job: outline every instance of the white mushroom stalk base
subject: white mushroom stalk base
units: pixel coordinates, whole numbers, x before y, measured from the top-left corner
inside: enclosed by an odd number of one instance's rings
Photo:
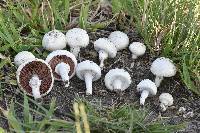
[[[108,53],[103,50],[100,50],[99,53],[100,67],[103,68],[104,66],[104,60],[108,58]]]
[[[121,90],[122,85],[122,81],[120,79],[116,79],[115,81],[114,79],[113,86],[115,90]]]
[[[166,110],[168,106],[167,107],[164,103],[160,103],[161,111],[164,111],[162,112],[166,111]]]
[[[76,56],[77,58],[80,51],[80,47],[71,47],[70,50],[70,52],[74,54],[75,58]]]
[[[156,86],[159,87],[161,82],[163,79],[164,78],[160,76],[156,76],[155,81]]]
[[[138,58],[138,56],[133,54],[132,55],[132,59],[134,59],[134,60]]]
[[[63,63],[60,63],[56,66],[55,71],[57,73],[61,76],[62,81],[65,83],[65,87],[68,87],[69,85],[69,75],[68,75],[70,71],[70,66],[68,64],[61,62]]]
[[[144,105],[145,101],[149,94],[149,91],[145,90],[143,90],[141,94],[140,101],[140,105]]]
[[[41,84],[41,80],[39,79],[38,75],[33,75],[29,82],[29,85],[32,89],[32,93],[34,98],[36,99],[41,98],[40,89]]]
[[[86,90],[86,95],[92,95],[92,83],[93,77],[91,73],[85,73],[84,78],[85,78]]]

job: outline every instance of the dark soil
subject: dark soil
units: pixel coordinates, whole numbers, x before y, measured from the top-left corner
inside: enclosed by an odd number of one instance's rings
[[[46,104],[53,98],[51,97],[56,97],[57,101],[57,108],[56,112],[58,117],[65,119],[69,117],[64,114],[71,111],[74,98],[78,96],[83,97],[89,101],[94,102],[100,99],[103,106],[117,106],[130,103],[134,104],[139,105],[139,99],[140,95],[136,91],[136,86],[141,80],[145,79],[149,79],[154,80],[155,76],[150,72],[150,64],[158,57],[151,56],[148,50],[144,56],[140,57],[136,60],[133,68],[131,68],[131,64],[133,61],[131,57],[131,52],[127,49],[118,52],[116,58],[106,60],[105,64],[105,68],[102,72],[102,76],[100,80],[93,82],[93,96],[85,96],[85,83],[79,79],[75,75],[70,81],[70,85],[68,88],[64,88],[64,85],[60,82],[55,82],[54,88],[52,90],[49,95],[45,96],[43,100]],[[152,113],[152,118],[155,118],[155,116],[169,117],[169,124],[176,124],[182,122],[189,122],[188,126],[185,130],[180,132],[186,132],[195,133],[200,132],[200,98],[190,92],[183,84],[180,80],[178,72],[175,77],[169,78],[165,78],[161,85],[158,89],[157,95],[153,97],[149,97],[146,101],[145,106],[150,106]],[[107,89],[104,84],[104,77],[107,72],[114,68],[122,68],[129,72],[132,78],[132,84],[128,89],[121,93],[112,92]],[[80,56],[77,62],[80,62],[87,59],[99,63],[98,56],[97,52],[93,49],[93,41],[101,37],[107,37],[110,33],[110,32],[114,31],[116,27],[111,27],[106,30],[102,30],[94,32],[89,33],[90,39],[90,45],[86,48],[81,50]],[[167,92],[172,94],[174,98],[174,105],[165,112],[160,112],[159,105],[158,96],[163,92]],[[7,102],[13,97],[18,96],[18,89],[14,86],[5,84],[6,89],[3,90],[3,95]],[[139,36],[133,28],[128,31],[127,32],[131,42],[136,41],[142,41]],[[188,116],[184,119],[183,115],[191,111],[195,114],[192,118]],[[0,118],[0,125],[5,128],[8,128],[5,123],[5,119]],[[180,112],[178,111],[180,107],[186,108],[186,112]],[[23,98],[17,98],[17,100],[22,101]]]

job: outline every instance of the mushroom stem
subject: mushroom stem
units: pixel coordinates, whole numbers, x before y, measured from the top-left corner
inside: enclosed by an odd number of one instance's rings
[[[41,98],[40,89],[41,81],[38,76],[39,75],[33,75],[29,82],[29,85],[32,89],[32,93],[35,99]]]
[[[69,75],[68,75],[70,71],[70,66],[68,64],[61,62],[63,63],[58,63],[60,64],[56,65],[55,72],[59,74],[61,76],[62,80],[62,81],[66,83],[65,86],[66,87],[70,86],[69,85]]]
[[[145,101],[149,94],[149,91],[145,90],[143,90],[141,94],[140,101],[140,105],[144,105]]]
[[[166,111],[167,108],[164,103],[160,103],[160,106],[162,111]]]
[[[161,82],[163,79],[163,77],[161,76],[156,76],[155,81],[156,86],[159,87]]]
[[[71,47],[70,50],[70,52],[74,54],[75,57],[77,57],[80,51],[80,47]]]
[[[113,86],[115,90],[121,90],[122,84],[122,83],[120,79],[116,79],[115,81],[114,79]]]
[[[91,73],[85,73],[84,77],[86,86],[86,94],[88,95],[92,95],[92,81],[93,77]]]
[[[108,58],[108,53],[103,50],[100,50],[99,53],[100,67],[103,68],[104,66],[104,60]]]
[[[139,57],[136,55],[132,54],[132,59],[137,59]]]

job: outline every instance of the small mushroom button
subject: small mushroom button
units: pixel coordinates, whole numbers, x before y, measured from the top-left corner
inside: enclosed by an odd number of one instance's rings
[[[169,106],[173,105],[173,98],[171,94],[167,93],[163,93],[159,96],[160,106],[162,110],[162,111],[166,111],[166,110]]]
[[[139,57],[137,56],[142,56],[145,52],[146,51],[146,47],[143,43],[137,42],[132,42],[134,43],[130,44],[129,49],[132,53],[132,59],[136,59]]]
[[[14,60],[15,65],[18,66],[19,66],[29,60],[35,59],[35,57],[31,52],[25,51],[21,51],[23,52],[19,52],[15,57]]]
[[[50,31],[44,35],[42,42],[42,46],[45,47],[43,48],[49,51],[60,50],[65,48],[66,46],[66,40],[65,35],[61,32],[57,30],[53,30],[51,31]]]

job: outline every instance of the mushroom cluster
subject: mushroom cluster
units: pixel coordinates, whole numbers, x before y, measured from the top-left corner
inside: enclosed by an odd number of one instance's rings
[[[44,35],[42,42],[43,48],[52,52],[47,56],[45,61],[41,59],[36,58],[32,53],[27,51],[23,51],[17,54],[14,59],[14,64],[18,67],[16,75],[19,88],[29,95],[34,97],[35,99],[40,98],[44,96],[50,92],[53,86],[54,80],[62,81],[67,88],[70,84],[69,80],[76,74],[77,77],[85,82],[86,88],[86,95],[93,95],[93,89],[92,85],[93,81],[98,81],[101,77],[101,69],[105,67],[104,63],[106,59],[111,58],[115,58],[118,51],[125,49],[129,46],[129,50],[132,54],[132,60],[136,60],[140,56],[144,55],[146,50],[146,46],[140,42],[133,42],[129,45],[129,39],[128,35],[120,31],[115,31],[110,34],[107,38],[100,38],[93,42],[94,44],[94,49],[98,52],[99,56],[99,60],[100,64],[98,65],[94,62],[89,60],[81,61],[79,64],[77,60],[80,50],[88,46],[90,41],[87,31],[79,28],[74,28],[67,31],[65,36],[61,31],[55,30],[50,31]],[[143,80],[137,85],[136,90],[141,94],[140,99],[140,104],[144,105],[146,100],[149,96],[153,96],[157,94],[158,87],[160,87],[161,82],[164,77],[173,77],[176,73],[176,67],[170,59],[164,57],[160,57],[155,60],[152,64],[150,70],[156,77],[154,82],[148,79]],[[108,90],[119,92],[126,90],[130,85],[132,81],[131,76],[127,71],[123,69],[116,68],[108,71],[104,78],[105,86]],[[173,98],[171,94],[167,93],[163,93],[159,96],[160,106],[162,111],[164,111],[173,104]],[[70,52],[67,50],[62,50],[68,45],[70,48]]]

